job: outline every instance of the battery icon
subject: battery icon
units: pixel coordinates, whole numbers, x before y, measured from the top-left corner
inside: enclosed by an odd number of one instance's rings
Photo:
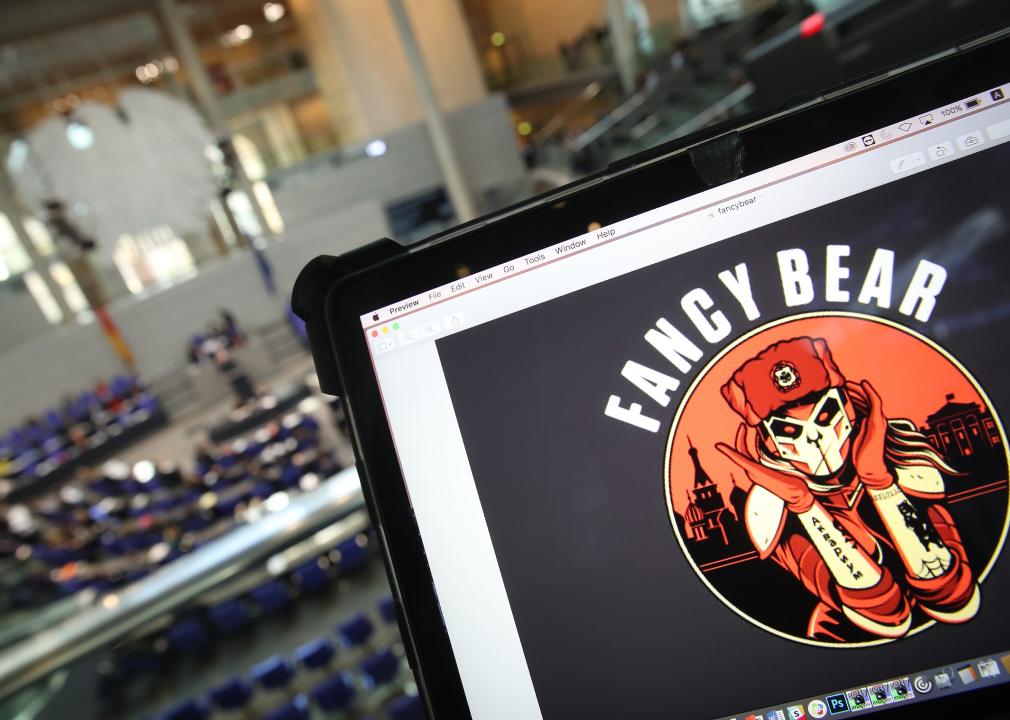
[[[981,104],[981,98],[973,98],[965,102],[965,107],[969,109],[977,107]]]

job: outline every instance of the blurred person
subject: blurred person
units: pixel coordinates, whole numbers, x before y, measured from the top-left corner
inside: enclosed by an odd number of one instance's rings
[[[238,347],[244,344],[245,340],[245,335],[241,330],[235,317],[227,308],[219,308],[219,314],[223,322],[223,331],[228,338],[232,346]]]
[[[86,235],[68,218],[65,204],[61,200],[53,198],[45,201],[44,206],[47,212],[47,221],[57,239],[67,241],[82,251],[90,252],[97,246],[94,239]]]

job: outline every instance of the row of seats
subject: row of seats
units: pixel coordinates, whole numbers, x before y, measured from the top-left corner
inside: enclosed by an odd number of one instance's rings
[[[113,658],[103,664],[100,672],[99,695],[112,702],[129,691],[132,685],[178,664],[202,659],[219,642],[238,636],[246,636],[268,618],[289,616],[298,601],[329,589],[337,578],[347,578],[364,569],[374,554],[367,533],[361,533],[338,544],[328,553],[291,569],[285,578],[271,578],[240,595],[221,600],[211,605],[197,606],[175,618],[157,635],[140,639],[120,648]],[[341,638],[346,647],[368,648],[376,632],[366,614],[350,617],[341,629]],[[391,605],[382,603],[380,615],[384,624],[394,627],[396,618]]]
[[[298,598],[316,594],[326,590],[337,577],[353,574],[363,568],[370,557],[364,534],[338,544],[333,553],[304,563],[292,569],[289,574],[287,584],[275,578],[255,587],[242,597],[228,599],[204,609],[202,613],[192,614],[177,620],[166,631],[167,648],[180,656],[200,655],[216,638],[239,634],[251,626],[258,618],[285,614]]]
[[[278,423],[271,423],[245,438],[220,446],[204,446],[198,452],[193,473],[169,464],[137,463],[133,468],[117,462],[106,463],[100,470],[84,473],[64,486],[26,504],[9,508],[0,524],[0,551],[22,560],[24,577],[11,592],[16,607],[33,607],[61,595],[68,595],[88,588],[105,591],[139,579],[230,530],[250,508],[269,508],[272,495],[288,495],[310,489],[341,468],[334,452],[322,442],[318,422],[311,416],[293,412]]]
[[[313,711],[327,717],[341,712],[345,718],[355,712],[372,710],[399,691],[404,673],[403,663],[398,652],[383,642],[396,638],[396,618],[392,598],[388,596],[376,606],[382,627],[378,630],[367,612],[357,613],[338,624],[333,635],[322,636],[297,647],[292,653],[275,655],[253,665],[245,676],[235,676],[213,685],[204,698],[192,698],[176,702],[158,716],[158,720],[205,720],[215,712],[223,715],[238,713],[247,718],[258,717],[264,720],[307,720]],[[385,709],[388,717],[397,720],[421,719],[425,717],[423,705],[417,697],[408,693],[388,703]],[[347,653],[349,662],[338,663],[341,652]]]
[[[63,432],[75,424],[87,422],[95,413],[104,412],[118,413],[126,403],[144,389],[138,378],[127,376],[117,376],[106,382],[99,382],[92,388],[66,398],[59,407],[47,409],[38,417],[28,418],[23,424],[16,426],[0,437],[0,448],[17,454],[35,447],[39,447],[54,434]]]
[[[162,413],[159,402],[136,377],[118,376],[107,383],[99,383],[95,388],[66,399],[60,407],[47,410],[38,417],[30,417],[0,437],[0,475],[16,486],[24,485],[37,477],[49,475],[70,462],[88,457],[103,446]]]

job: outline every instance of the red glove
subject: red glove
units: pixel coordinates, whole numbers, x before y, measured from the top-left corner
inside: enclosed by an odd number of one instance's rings
[[[869,382],[864,380],[859,385],[867,398],[868,408],[859,433],[853,442],[852,451],[853,462],[858,476],[868,488],[882,489],[891,485],[894,480],[884,461],[884,449],[888,423],[887,419],[883,412],[881,398]]]
[[[781,472],[765,466],[750,457],[746,444],[746,430],[742,424],[737,433],[735,449],[724,443],[717,443],[716,448],[738,466],[752,482],[763,487],[784,501],[791,512],[801,513],[811,509],[814,498],[804,478]]]

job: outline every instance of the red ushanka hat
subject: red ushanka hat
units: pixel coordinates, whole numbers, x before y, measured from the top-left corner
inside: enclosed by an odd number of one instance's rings
[[[722,395],[733,410],[743,417],[747,425],[756,426],[778,408],[811,394],[832,387],[842,387],[845,383],[845,379],[833,360],[825,339],[801,337],[773,344],[741,366],[721,389]]]

